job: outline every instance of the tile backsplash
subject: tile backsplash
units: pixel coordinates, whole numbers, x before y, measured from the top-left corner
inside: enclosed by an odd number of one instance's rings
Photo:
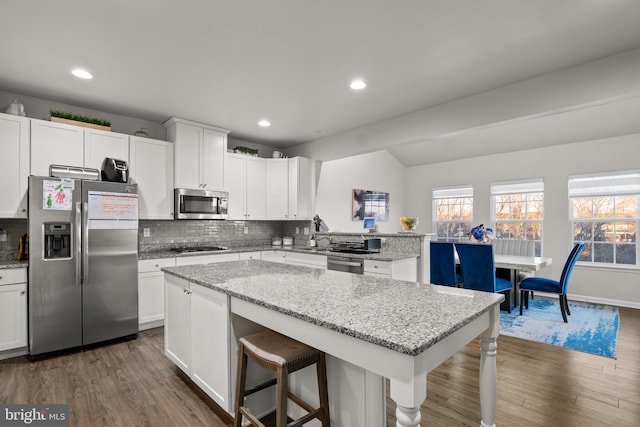
[[[27,233],[27,219],[0,219],[0,236],[4,236],[6,233],[6,241],[0,241],[0,261],[4,261],[17,260],[19,249],[19,241],[22,236]]]
[[[139,252],[149,252],[160,251],[179,246],[214,245],[231,247],[250,246],[266,246],[271,245],[272,237],[285,235],[294,237],[294,246],[307,246],[310,235],[303,235],[304,227],[312,227],[312,221],[246,221],[224,220],[186,220],[166,221],[140,220],[139,225]],[[244,227],[248,227],[248,233],[244,234]],[[144,236],[148,228],[149,237]],[[299,235],[294,233],[298,227]]]
[[[295,246],[307,246],[311,234],[303,235],[305,226],[313,232],[313,223],[309,221],[245,221],[223,220],[179,220],[173,221],[139,220],[138,247],[139,252],[161,251],[177,246],[215,245],[231,247],[250,246],[269,246],[273,236],[293,236]],[[6,241],[0,241],[0,261],[17,260],[19,248],[19,239],[28,231],[28,223],[26,219],[0,219],[0,236],[6,234]],[[149,230],[150,237],[144,237],[145,229]],[[248,227],[248,233],[244,234],[244,227]]]

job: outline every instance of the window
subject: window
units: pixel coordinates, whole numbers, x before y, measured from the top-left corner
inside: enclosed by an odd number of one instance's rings
[[[492,221],[494,225],[494,231],[496,238],[533,240],[535,244],[535,256],[542,256],[542,241],[544,193],[544,182],[540,179],[532,180],[491,184],[492,210]]]
[[[434,189],[432,197],[433,201],[433,209],[434,227],[438,240],[458,241],[467,237],[471,229],[473,221],[473,187],[458,187],[456,188]]]
[[[573,241],[585,241],[585,248],[578,261],[594,263],[635,266],[639,265],[639,250],[636,237],[639,226],[640,210],[640,170],[575,176],[570,177],[568,182],[572,236]]]

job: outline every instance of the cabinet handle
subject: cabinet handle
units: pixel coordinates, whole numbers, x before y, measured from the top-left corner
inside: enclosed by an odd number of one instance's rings
[[[20,211],[25,212],[26,212],[26,208],[25,210],[24,208]]]
[[[20,295],[24,295],[26,292],[27,291],[22,291],[21,290]]]
[[[374,268],[376,269],[379,267],[376,265],[374,265]]]
[[[159,264],[155,264],[155,267],[159,267]]]
[[[4,276],[0,276],[0,281],[3,277]]]

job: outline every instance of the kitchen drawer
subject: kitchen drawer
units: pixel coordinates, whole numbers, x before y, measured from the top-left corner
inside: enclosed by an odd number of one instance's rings
[[[287,263],[289,263],[301,265],[305,265],[321,267],[326,269],[327,265],[327,257],[324,255],[319,255],[303,253],[288,252],[286,256]]]
[[[168,267],[174,267],[176,262],[174,257],[169,258],[164,258],[144,260],[138,260],[138,273],[153,272],[160,271],[161,268]]]
[[[243,252],[239,253],[239,259],[242,260],[246,260],[250,259],[259,260],[261,259],[261,253],[257,251],[253,251],[255,252]]]
[[[27,283],[27,272],[26,268],[13,268],[11,269],[0,269],[0,285],[14,284],[19,283]]]
[[[364,271],[366,272],[382,274],[388,275],[390,276],[392,272],[392,267],[391,262],[370,260],[364,260]]]
[[[237,261],[240,259],[238,253],[222,253],[224,254],[206,255],[190,256],[180,257],[176,258],[176,265],[178,266],[200,264],[204,264],[222,262],[233,261]]]

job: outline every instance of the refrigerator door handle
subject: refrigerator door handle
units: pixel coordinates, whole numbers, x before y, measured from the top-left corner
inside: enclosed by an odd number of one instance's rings
[[[82,278],[83,286],[86,286],[88,283],[89,260],[88,251],[89,247],[88,236],[88,203],[84,202],[83,205],[82,236],[82,243],[83,247],[82,252]]]
[[[82,241],[81,237],[82,229],[81,206],[81,202],[76,202],[75,223],[75,246],[74,250],[75,262],[75,268],[76,272],[75,276],[76,280],[76,286],[82,286],[81,277],[82,266],[81,253],[81,247]]]

